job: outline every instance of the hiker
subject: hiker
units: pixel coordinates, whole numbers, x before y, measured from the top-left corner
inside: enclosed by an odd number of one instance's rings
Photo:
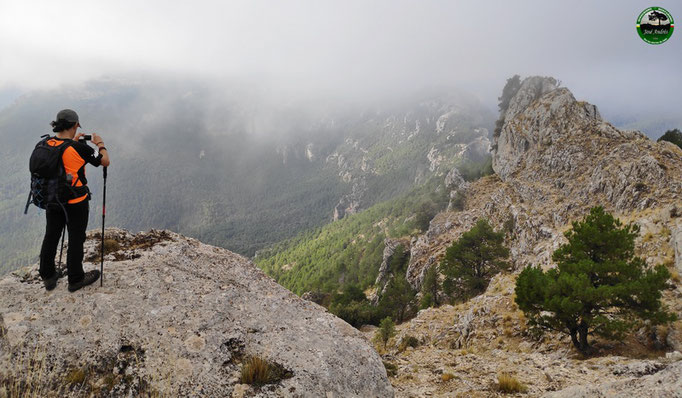
[[[74,194],[63,206],[49,206],[46,210],[46,230],[40,253],[40,275],[43,280],[45,288],[49,291],[56,287],[58,276],[55,269],[54,261],[60,237],[65,226],[68,231],[67,267],[68,283],[68,291],[73,292],[96,281],[100,276],[100,271],[96,270],[84,272],[82,263],[83,257],[83,245],[85,240],[89,213],[90,192],[87,186],[87,180],[85,174],[85,165],[89,163],[96,167],[101,165],[107,167],[110,163],[108,154],[101,137],[93,132],[91,140],[98,148],[99,156],[94,156],[94,149],[79,139],[85,134],[76,132],[81,127],[77,113],[69,109],[64,109],[57,114],[56,120],[50,123],[56,135],[47,139],[47,144],[51,146],[68,145],[64,150],[62,156],[63,165]]]

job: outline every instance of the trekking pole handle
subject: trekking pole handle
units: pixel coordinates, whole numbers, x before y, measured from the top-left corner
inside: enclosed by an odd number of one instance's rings
[[[106,179],[107,177],[107,168],[105,165],[103,168],[103,178]]]

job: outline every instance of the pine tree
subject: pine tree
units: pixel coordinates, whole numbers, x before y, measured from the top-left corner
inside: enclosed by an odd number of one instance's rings
[[[501,133],[501,130],[505,120],[505,115],[510,103],[511,99],[516,95],[519,90],[521,86],[521,81],[519,75],[514,75],[506,81],[502,94],[498,99],[498,106],[500,113],[500,115],[496,123],[494,130],[494,137],[499,137]]]
[[[379,302],[379,312],[387,314],[391,314],[394,320],[399,323],[405,320],[407,317],[409,306],[416,294],[415,290],[410,285],[405,278],[404,274],[399,274],[393,276],[389,282]]]
[[[504,233],[496,233],[486,219],[481,218],[470,230],[466,232],[446,250],[445,256],[441,262],[440,268],[446,276],[444,283],[444,288],[447,294],[455,292],[462,298],[470,298],[485,291],[492,276],[501,271],[508,269],[509,265],[505,260],[509,255],[509,251],[504,245]]]
[[[674,315],[666,312],[660,303],[661,293],[670,274],[662,264],[648,270],[644,260],[634,254],[634,242],[640,228],[634,224],[624,225],[601,207],[594,207],[582,221],[573,223],[572,228],[564,234],[569,241],[553,253],[553,260],[558,266],[545,272],[539,267],[526,267],[518,277],[516,287],[516,303],[529,319],[529,323],[542,329],[556,330],[570,335],[573,345],[584,354],[591,351],[587,335],[592,334],[611,339],[619,339],[639,321],[648,320],[654,325],[674,320]]]
[[[669,130],[665,132],[662,136],[658,138],[657,142],[663,141],[667,141],[672,143],[676,145],[681,148],[682,148],[682,132],[678,129],[672,129],[674,130]]]
[[[378,331],[379,340],[383,342],[384,350],[389,339],[395,335],[395,325],[393,321],[390,317],[385,317],[380,323]]]
[[[439,285],[438,274],[438,266],[433,264],[427,271],[424,278],[422,285],[422,299],[420,305],[422,309],[430,307],[439,305],[438,296]]]

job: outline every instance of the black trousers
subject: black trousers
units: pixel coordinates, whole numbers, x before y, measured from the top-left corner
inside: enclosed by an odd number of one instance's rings
[[[89,212],[89,199],[78,203],[64,205],[68,218],[67,224],[64,211],[60,206],[50,207],[46,210],[46,230],[40,253],[40,267],[39,272],[43,280],[55,276],[55,258],[65,223],[68,233],[68,245],[66,262],[67,266],[68,283],[80,282],[84,276],[83,263],[83,246],[86,236]]]

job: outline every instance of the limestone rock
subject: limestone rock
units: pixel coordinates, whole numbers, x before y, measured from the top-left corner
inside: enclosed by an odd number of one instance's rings
[[[304,396],[359,397],[370,396],[393,397],[393,392],[380,358],[358,331],[312,302],[303,300],[277,284],[244,257],[168,231],[154,231],[133,235],[123,230],[109,229],[105,237],[119,241],[122,249],[106,257],[112,259],[105,262],[104,286],[92,285],[73,293],[67,292],[65,279],[61,279],[53,292],[46,292],[34,270],[0,279],[0,370],[21,372],[20,361],[43,352],[45,364],[57,380],[63,380],[72,369],[87,369],[87,388],[98,386],[117,396],[133,396],[150,390],[173,396],[241,396],[247,388],[247,396]],[[238,384],[243,363],[249,356],[261,356],[278,369],[280,381],[257,388]],[[89,232],[86,244],[86,258],[98,258],[99,233]],[[99,268],[97,263],[86,263],[85,268]]]
[[[682,361],[678,361],[668,366],[663,370],[649,375],[600,384],[576,386],[570,387],[560,391],[546,394],[543,397],[550,398],[560,398],[617,397],[627,398],[636,397],[647,398],[672,397],[682,397]]]
[[[671,241],[673,245],[675,253],[675,266],[678,272],[682,275],[682,219],[679,219],[676,224],[675,230],[672,232]]]

